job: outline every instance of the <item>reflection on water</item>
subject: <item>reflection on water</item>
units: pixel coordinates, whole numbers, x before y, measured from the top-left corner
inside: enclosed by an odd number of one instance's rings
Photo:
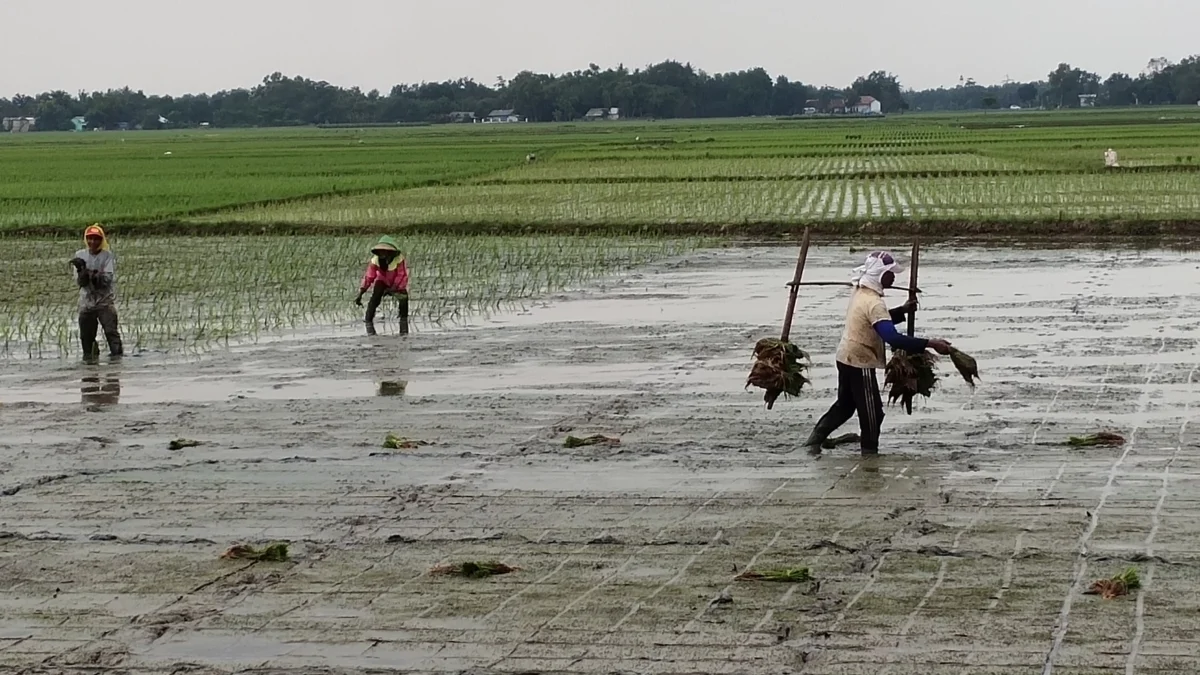
[[[93,373],[82,377],[80,386],[81,402],[86,405],[118,405],[121,389],[119,371]]]
[[[376,395],[382,397],[405,397],[408,384],[408,377],[412,364],[412,355],[405,341],[389,341],[380,342],[372,346],[369,366],[377,386]]]

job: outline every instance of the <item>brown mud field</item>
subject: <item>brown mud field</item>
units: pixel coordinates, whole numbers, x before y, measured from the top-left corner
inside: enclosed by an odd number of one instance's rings
[[[700,252],[458,328],[367,338],[342,329],[188,356],[150,354],[96,367],[61,361],[6,361],[0,374],[0,669],[7,673],[618,673],[1005,674],[1196,673],[1200,668],[1200,402],[1200,254],[1167,251],[932,249],[922,255],[920,333],[948,338],[978,359],[983,381],[973,393],[945,361],[942,388],[910,416],[889,408],[881,457],[864,460],[849,446],[812,460],[798,446],[834,396],[833,357],[847,290],[804,288],[792,338],[813,354],[812,387],[766,411],[759,391],[743,389],[755,340],[778,334],[795,248],[745,248]],[[842,280],[863,253],[823,246],[810,254],[806,280]],[[483,580],[429,574],[436,564],[491,560],[520,570]],[[221,559],[228,546],[282,541],[292,546],[287,563]],[[1091,583],[1134,566],[1142,587],[1113,601],[1084,594]],[[815,582],[779,583],[734,580],[742,571],[809,566]],[[1066,438],[1106,430],[1129,439],[1122,447],[1064,448]],[[621,444],[563,448],[566,436],[618,436]],[[430,443],[411,449],[383,449],[388,433]],[[407,381],[403,395],[376,395],[381,380]],[[176,438],[201,444],[170,451]]]

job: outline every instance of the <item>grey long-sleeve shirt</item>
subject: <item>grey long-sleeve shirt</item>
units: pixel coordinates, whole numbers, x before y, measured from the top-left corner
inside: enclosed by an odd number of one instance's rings
[[[85,271],[100,272],[94,276],[91,283],[87,283],[84,276],[85,272],[81,271],[77,276],[80,281],[79,311],[115,307],[116,299],[115,264],[115,257],[111,251],[103,250],[96,254],[92,254],[87,248],[78,251],[74,256],[86,263]]]

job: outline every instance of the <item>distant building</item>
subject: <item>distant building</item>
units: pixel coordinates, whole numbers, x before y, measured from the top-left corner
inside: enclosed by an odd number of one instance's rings
[[[33,131],[36,126],[36,118],[32,117],[5,117],[0,122],[0,128],[7,132],[14,133],[23,133]]]
[[[589,110],[584,117],[585,121],[614,120],[620,120],[620,115],[619,108],[594,108]]]
[[[858,114],[882,114],[882,109],[881,104],[878,100],[871,96],[861,96],[857,104],[853,107],[853,111]]]
[[[1079,94],[1079,101],[1080,107],[1095,107],[1097,96],[1096,94]]]
[[[492,110],[484,119],[484,123],[514,123],[522,121],[512,109]]]
[[[846,113],[847,103],[844,98],[834,98],[830,100],[827,111],[831,113]]]
[[[87,122],[85,117],[81,116],[76,116],[70,120],[74,128],[73,131],[78,132],[84,131],[86,127]]]
[[[449,114],[450,123],[473,123],[477,120],[477,116],[474,112],[456,111]]]

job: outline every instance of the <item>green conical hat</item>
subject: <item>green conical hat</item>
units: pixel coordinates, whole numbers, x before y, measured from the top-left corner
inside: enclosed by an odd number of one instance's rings
[[[380,239],[371,249],[372,253],[375,253],[381,251],[399,252],[400,250],[396,241],[391,236],[383,235]]]

